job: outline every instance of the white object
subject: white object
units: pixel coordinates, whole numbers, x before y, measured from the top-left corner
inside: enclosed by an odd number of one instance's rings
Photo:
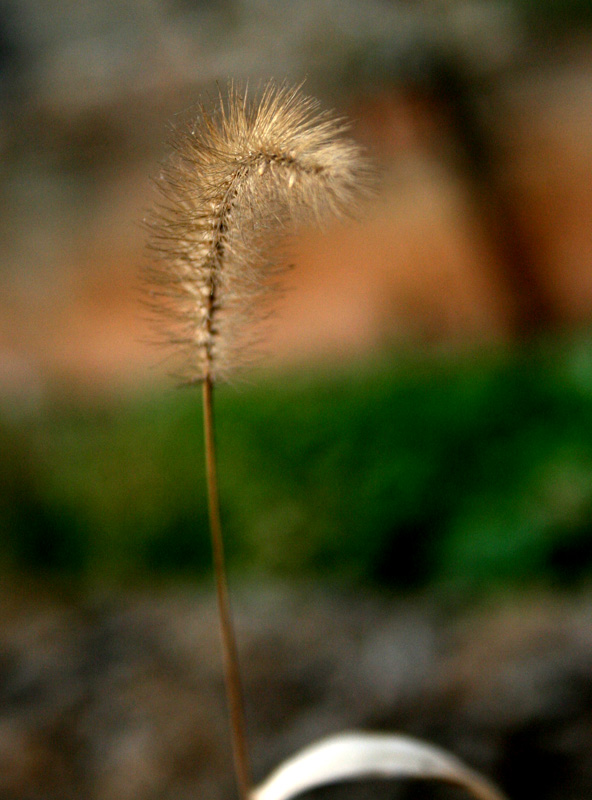
[[[278,767],[251,795],[252,800],[288,800],[314,788],[343,781],[370,778],[410,778],[442,780],[466,788],[477,800],[505,800],[505,796],[484,778],[442,749],[407,736],[401,735],[355,732],[349,732],[329,737],[304,749]]]

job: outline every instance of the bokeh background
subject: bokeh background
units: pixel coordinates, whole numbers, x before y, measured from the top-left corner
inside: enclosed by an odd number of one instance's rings
[[[260,778],[283,757],[317,737],[349,726],[402,729],[444,744],[498,780],[513,797],[582,798],[592,790],[592,329],[592,8],[587,0],[275,0],[62,0],[5,0],[0,3],[0,760],[0,794],[5,800],[230,797],[232,789],[210,573],[199,392],[176,390],[152,338],[140,301],[139,269],[147,259],[142,219],[155,198],[150,178],[158,174],[171,124],[232,79],[248,83],[254,92],[270,78],[305,83],[305,90],[352,120],[352,131],[377,166],[378,192],[358,221],[300,234],[289,243],[292,268],[274,313],[261,369],[220,390],[216,398],[222,505],[244,666],[255,775]],[[357,789],[363,797],[453,797],[452,793],[371,785]]]

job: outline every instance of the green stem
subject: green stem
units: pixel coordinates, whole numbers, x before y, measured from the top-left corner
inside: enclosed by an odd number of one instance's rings
[[[246,740],[244,706],[236,642],[232,621],[227,583],[224,552],[220,519],[213,414],[213,385],[210,377],[206,377],[203,382],[203,399],[206,469],[210,527],[223,656],[225,682],[230,721],[235,771],[240,800],[248,800],[251,787],[250,771]]]

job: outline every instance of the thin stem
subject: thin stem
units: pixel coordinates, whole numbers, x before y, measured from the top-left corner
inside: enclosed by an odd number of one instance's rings
[[[235,771],[240,800],[248,800],[251,787],[250,771],[246,740],[244,706],[236,642],[232,621],[227,583],[224,552],[220,519],[213,417],[213,384],[209,376],[203,380],[203,398],[205,445],[207,483],[210,527],[223,654],[225,682],[230,721]]]

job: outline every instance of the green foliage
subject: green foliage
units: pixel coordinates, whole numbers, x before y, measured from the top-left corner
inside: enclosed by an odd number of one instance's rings
[[[518,352],[463,357],[391,355],[377,363],[333,374],[269,377],[252,387],[220,388],[216,400],[222,511],[231,565],[236,569],[293,576],[312,574],[356,583],[379,582],[406,588],[441,582],[462,591],[506,581],[559,581],[567,583],[592,575],[592,340],[560,345],[544,344]],[[210,574],[210,556],[206,511],[199,393],[188,390],[97,407],[49,409],[36,418],[0,424],[0,525],[3,532],[0,553],[8,567],[59,571],[93,579]]]
[[[573,28],[582,25],[590,25],[592,21],[592,5],[589,0],[511,0],[512,4],[524,11],[530,21],[536,25],[544,24],[548,26]]]

